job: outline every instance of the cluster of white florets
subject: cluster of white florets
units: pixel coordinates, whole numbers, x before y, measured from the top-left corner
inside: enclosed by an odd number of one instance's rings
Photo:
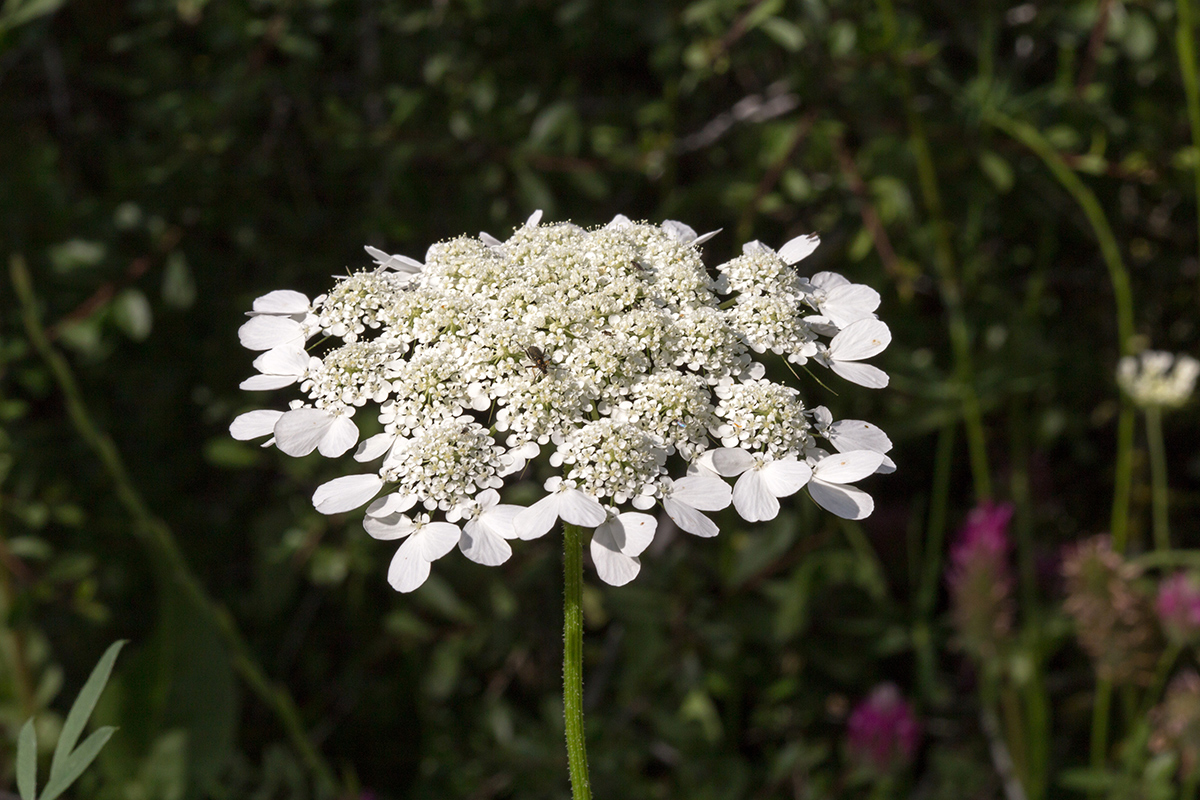
[[[1177,355],[1163,351],[1146,350],[1138,356],[1124,356],[1118,364],[1117,382],[1130,396],[1136,404],[1144,408],[1177,408],[1185,404],[1191,396],[1200,373],[1200,362],[1185,353]]]
[[[230,427],[235,439],[264,438],[289,455],[342,456],[357,445],[354,458],[377,468],[324,483],[312,498],[318,511],[333,514],[367,505],[364,527],[375,538],[404,540],[389,568],[389,583],[408,592],[427,579],[431,563],[455,547],[479,564],[500,564],[512,554],[508,540],[539,538],[559,521],[595,528],[590,549],[601,579],[618,586],[635,577],[658,520],[645,512],[658,504],[680,529],[705,537],[718,533],[707,513],[732,505],[746,521],[775,518],[781,498],[805,488],[815,502],[839,516],[859,520],[873,511],[871,497],[851,484],[875,472],[891,472],[890,441],[877,427],[861,420],[835,421],[823,406],[807,407],[798,389],[767,379],[767,363],[818,364],[852,382],[875,389],[887,385],[887,374],[863,362],[888,346],[891,332],[874,314],[881,298],[874,290],[827,271],[804,277],[795,266],[819,244],[816,236],[794,238],[777,252],[755,241],[711,276],[698,251],[706,239],[682,223],[639,224],[622,217],[591,232],[571,224],[541,225],[539,212],[503,243],[486,234],[435,244],[420,262],[367,247],[377,266],[340,279],[332,291],[311,301],[299,292],[281,290],[259,297],[239,335],[244,347],[261,352],[243,389],[266,390],[297,384],[304,396],[285,411],[257,410],[240,415]],[[561,474],[546,481],[547,495],[527,508],[501,503],[498,489],[542,454]],[[373,405],[383,431],[360,442],[355,410]]]

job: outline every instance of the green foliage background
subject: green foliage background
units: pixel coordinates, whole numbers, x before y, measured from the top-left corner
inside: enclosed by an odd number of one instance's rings
[[[41,323],[80,385],[76,408],[25,326],[13,283],[0,280],[0,601],[0,781],[10,782],[17,729],[35,711],[45,740],[107,642],[131,639],[97,717],[121,727],[75,796],[148,799],[330,797],[322,763],[345,798],[522,798],[567,796],[559,685],[561,560],[555,536],[525,545],[500,569],[448,557],[414,596],[395,595],[383,579],[392,549],[368,539],[356,519],[316,515],[308,501],[315,486],[345,470],[316,456],[296,461],[228,438],[236,413],[275,401],[238,392],[252,360],[235,335],[253,298],[278,287],[320,294],[334,275],[365,266],[364,243],[420,258],[428,244],[466,231],[505,234],[534,210],[589,226],[618,214],[725,231],[704,248],[715,265],[755,237],[771,245],[817,230],[824,244],[806,264],[879,288],[895,341],[881,359],[893,385],[877,393],[839,384],[809,401],[880,424],[896,442],[897,473],[867,482],[878,509],[862,526],[840,522],[798,495],[775,521],[749,530],[725,513],[717,540],[660,535],[634,584],[616,590],[588,577],[585,673],[592,775],[596,798],[999,797],[976,668],[954,648],[941,585],[946,544],[968,508],[987,495],[1017,503],[1022,639],[1012,657],[1026,697],[1051,697],[1043,766],[1031,755],[1032,798],[1064,790],[1059,777],[1086,766],[1094,678],[1061,613],[1056,561],[1063,543],[1110,529],[1120,399],[1112,377],[1122,346],[1112,284],[1094,226],[1050,164],[1057,158],[1097,201],[1132,280],[1133,326],[1143,345],[1196,353],[1200,280],[1193,136],[1178,52],[1178,5],[1162,0],[1005,4],[834,0],[708,0],[672,4],[631,0],[355,0],[135,0],[67,5],[0,33],[0,255],[28,264]],[[924,717],[924,742],[913,768],[879,782],[851,771],[841,749],[847,709],[880,681],[895,681]],[[1199,546],[1200,432],[1193,406],[1166,418],[1176,547]],[[1141,772],[1127,760],[1089,778],[1112,796],[1150,796],[1171,780]],[[1139,437],[1132,464],[1129,546],[1148,548],[1148,477]],[[129,471],[119,480],[78,428],[82,407]],[[274,692],[290,694],[316,755],[303,754]],[[1117,714],[1118,741],[1138,722]],[[271,683],[253,685],[251,661]]]

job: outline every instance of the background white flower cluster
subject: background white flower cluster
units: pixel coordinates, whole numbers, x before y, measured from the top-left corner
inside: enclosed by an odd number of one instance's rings
[[[658,523],[647,511],[658,505],[683,530],[701,536],[716,536],[717,526],[705,513],[732,506],[748,522],[775,518],[780,499],[806,488],[813,501],[837,515],[859,520],[873,511],[872,498],[852,484],[873,473],[893,471],[888,436],[862,419],[834,421],[825,406],[808,407],[798,389],[768,379],[765,361],[828,368],[842,379],[871,388],[887,386],[887,374],[864,362],[888,346],[891,332],[875,315],[881,297],[873,290],[829,271],[803,277],[796,266],[819,245],[816,235],[795,238],[777,251],[755,241],[711,276],[698,249],[707,239],[681,223],[639,224],[622,217],[592,231],[570,224],[541,225],[539,211],[504,243],[486,234],[435,244],[424,262],[367,247],[377,266],[340,279],[330,292],[313,300],[285,289],[259,297],[239,333],[243,346],[260,353],[244,390],[269,390],[297,384],[304,395],[285,410],[252,410],[233,421],[231,434],[240,441],[262,438],[290,455],[342,456],[357,446],[354,458],[377,468],[324,483],[312,497],[317,510],[330,515],[367,505],[364,527],[375,538],[402,540],[387,576],[396,589],[408,592],[425,582],[432,562],[456,547],[475,562],[496,566],[511,556],[510,540],[538,538],[559,520],[595,529],[590,550],[601,579],[616,586],[633,580]],[[499,488],[543,453],[560,474],[545,482],[546,496],[527,508],[500,503]],[[370,404],[384,430],[360,442],[355,413]]]

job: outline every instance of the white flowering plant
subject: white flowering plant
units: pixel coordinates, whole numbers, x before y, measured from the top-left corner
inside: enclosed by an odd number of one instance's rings
[[[512,555],[511,541],[537,539],[563,521],[568,563],[568,622],[570,626],[572,550],[579,550],[580,527],[594,530],[589,548],[598,576],[608,584],[621,586],[634,578],[658,525],[656,506],[680,529],[701,537],[717,536],[719,526],[706,514],[732,506],[748,523],[774,519],[780,499],[805,489],[816,504],[843,518],[862,519],[874,510],[871,497],[853,484],[874,473],[893,471],[887,434],[865,420],[834,420],[827,407],[807,404],[798,388],[768,379],[766,360],[779,358],[792,370],[823,366],[845,381],[873,389],[887,386],[887,374],[864,361],[886,349],[891,331],[876,315],[880,294],[830,271],[804,276],[798,266],[820,243],[815,234],[792,239],[777,251],[757,241],[710,274],[699,248],[710,236],[673,220],[656,226],[619,217],[591,231],[569,223],[542,224],[539,211],[503,242],[487,234],[461,237],[430,246],[423,262],[367,247],[375,265],[338,279],[329,293],[311,300],[294,290],[273,291],[257,299],[239,335],[244,347],[261,352],[242,388],[256,392],[298,385],[301,395],[284,410],[252,410],[234,419],[230,433],[239,440],[260,439],[294,457],[313,453],[376,465],[321,485],[312,497],[316,510],[331,515],[366,506],[363,526],[373,538],[402,541],[388,569],[388,583],[405,593],[426,581],[433,562],[455,549],[482,565],[499,565]],[[545,481],[545,495],[527,508],[501,502],[500,490],[540,457],[559,473]],[[369,406],[383,431],[361,441],[354,417]]]

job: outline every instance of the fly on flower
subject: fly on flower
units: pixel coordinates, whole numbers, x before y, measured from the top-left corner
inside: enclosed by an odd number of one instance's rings
[[[549,362],[544,352],[538,346],[530,345],[525,349],[525,353],[533,363],[532,366],[538,370],[543,375],[547,375],[549,370]]]

